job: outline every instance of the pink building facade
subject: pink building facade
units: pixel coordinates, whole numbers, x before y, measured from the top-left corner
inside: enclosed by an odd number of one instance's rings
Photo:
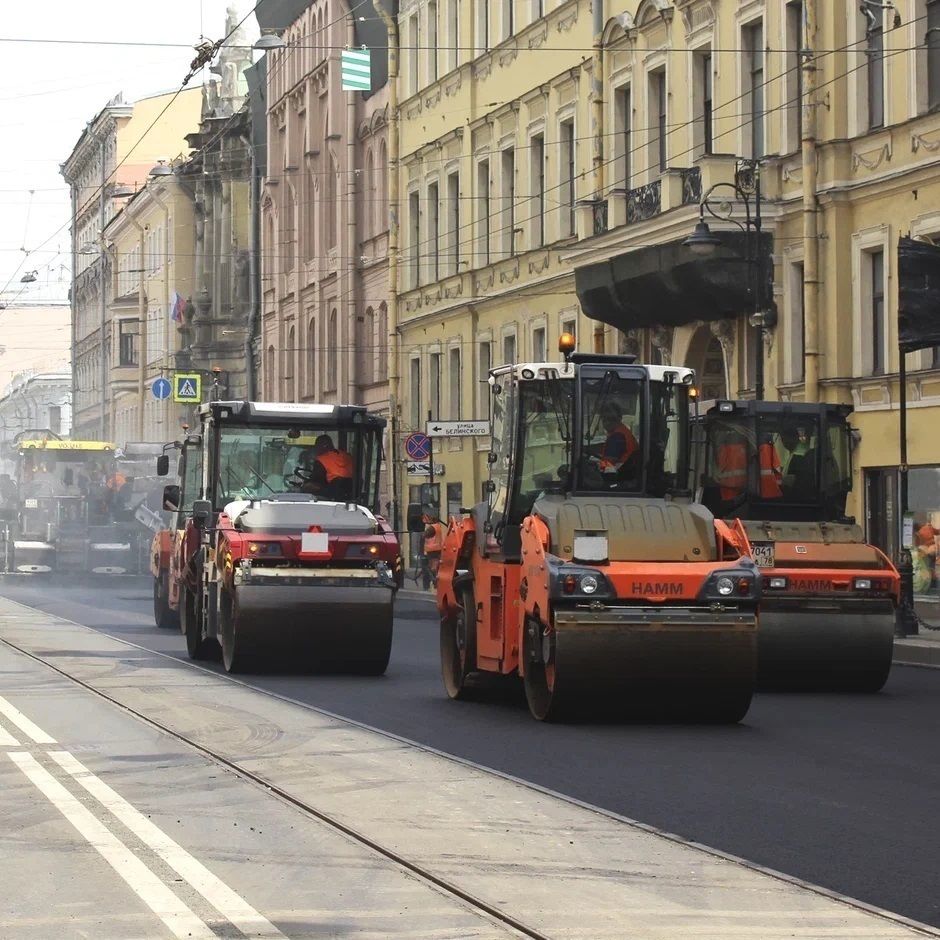
[[[313,0],[283,34],[287,47],[268,53],[268,165],[261,205],[262,372],[260,390],[267,400],[362,404],[379,413],[388,413],[387,370],[387,144],[388,90],[385,62],[373,63],[373,93],[341,91],[340,51],[365,44],[361,30],[376,29],[376,22],[361,23],[364,8],[349,16],[349,4],[340,0]]]

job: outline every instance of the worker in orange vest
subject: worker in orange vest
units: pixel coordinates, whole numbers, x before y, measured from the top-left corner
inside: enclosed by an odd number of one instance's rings
[[[312,451],[303,454],[304,473],[305,481],[301,489],[327,499],[341,500],[351,497],[354,472],[354,459],[347,451],[336,448],[329,434],[322,434],[316,438]]]
[[[601,407],[600,414],[601,422],[607,434],[601,452],[598,466],[602,473],[617,471],[638,451],[639,445],[632,431],[622,422],[622,411],[612,402],[608,402]]]
[[[427,513],[421,518],[425,525],[423,544],[423,553],[426,557],[430,583],[425,584],[426,588],[436,584],[444,541],[445,530],[441,520]]]
[[[783,497],[782,484],[782,465],[775,446],[768,434],[763,439],[759,449],[759,458],[760,476],[759,491],[762,499],[778,499]]]
[[[721,500],[726,502],[738,499],[747,489],[747,444],[735,431],[729,429],[723,442],[717,447],[715,480],[718,484]]]

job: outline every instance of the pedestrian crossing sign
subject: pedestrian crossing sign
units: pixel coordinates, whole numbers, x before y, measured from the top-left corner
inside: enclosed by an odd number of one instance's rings
[[[193,404],[202,403],[202,376],[197,373],[174,373],[173,382],[173,397],[175,402]]]

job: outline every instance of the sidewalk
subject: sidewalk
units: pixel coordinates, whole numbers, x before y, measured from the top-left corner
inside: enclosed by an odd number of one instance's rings
[[[923,627],[917,636],[895,639],[893,659],[894,664],[940,667],[940,630],[930,630]],[[405,600],[435,602],[434,590],[426,591],[419,588],[411,588],[405,587],[399,591],[399,597]]]

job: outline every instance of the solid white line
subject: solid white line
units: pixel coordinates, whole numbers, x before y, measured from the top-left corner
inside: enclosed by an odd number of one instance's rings
[[[202,940],[217,940],[218,935],[213,931],[195,914],[123,843],[108,829],[31,755],[25,752],[13,752],[8,755],[25,775],[49,800],[141,899],[165,924],[175,937]]]
[[[0,725],[0,746],[19,746],[19,742],[5,729]]]
[[[54,739],[36,725],[5,699],[0,695],[0,712],[4,715],[35,743],[40,744],[53,744],[57,743]]]
[[[280,931],[233,890],[142,814],[108,785],[84,766],[71,753],[64,751],[49,751],[49,756],[166,863],[183,878],[240,931],[253,938],[285,938]]]

